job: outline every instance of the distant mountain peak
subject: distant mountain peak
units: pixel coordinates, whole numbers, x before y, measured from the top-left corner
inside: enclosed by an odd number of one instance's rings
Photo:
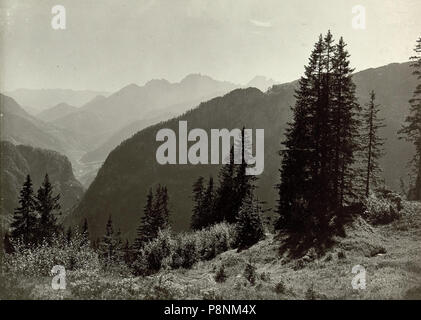
[[[118,91],[126,91],[133,90],[137,90],[141,87],[137,85],[138,84],[132,83],[130,84],[125,86],[121,89]]]
[[[108,95],[108,92],[100,91],[84,90],[62,89],[16,89],[16,90],[5,92],[5,94],[15,99],[20,106],[28,107],[33,110],[32,114],[36,114],[42,111],[50,108],[60,103],[64,102],[70,105],[79,107],[85,104],[98,95]]]
[[[76,108],[76,107],[69,104],[65,102],[61,102],[51,108]]]
[[[67,115],[76,111],[78,108],[67,103],[63,102],[60,103],[48,109],[42,111],[36,115],[39,118],[45,121],[50,122],[48,121],[53,121],[59,118]]]
[[[164,79],[151,79],[153,80],[149,80],[145,85],[145,87],[150,87],[154,86],[158,87],[159,86],[167,86],[171,84],[168,80]]]
[[[183,78],[180,82],[181,83],[187,82],[191,82],[201,80],[205,80],[203,79],[215,81],[214,79],[209,76],[200,74],[201,73],[191,73],[193,74],[189,74]]]
[[[91,101],[91,102],[95,102],[99,101],[104,100],[107,98],[103,95],[98,95],[94,97]]]
[[[261,75],[256,75],[253,79],[249,81],[249,83],[255,81],[259,80],[260,82],[261,80],[268,81],[273,81],[274,83],[274,80],[265,76]]]
[[[276,84],[276,81],[272,79],[261,75],[258,75],[256,76],[245,85],[248,87],[255,87],[259,89],[264,92],[275,84]]]

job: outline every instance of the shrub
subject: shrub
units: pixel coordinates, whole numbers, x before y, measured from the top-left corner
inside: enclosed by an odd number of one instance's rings
[[[132,266],[136,275],[150,275],[165,267],[178,268],[191,268],[193,264],[200,260],[209,260],[213,258],[217,255],[234,247],[235,241],[235,226],[224,223],[221,223],[202,230],[191,233],[184,233],[173,236],[169,230],[160,231],[157,238],[147,243],[138,251],[137,256]]]
[[[152,287],[148,288],[145,298],[145,299],[150,300],[173,300],[177,298],[180,298],[181,294],[181,291],[173,285],[172,286],[171,281],[169,281],[162,276],[161,275],[158,279],[154,279],[153,284],[152,282]]]
[[[195,234],[182,234],[177,237],[175,248],[171,260],[172,260],[171,265],[172,268],[192,268],[193,264],[197,262],[199,258],[199,255],[197,251],[197,246],[196,244],[197,240]]]
[[[317,295],[314,289],[314,284],[312,283],[307,289],[305,293],[305,299],[310,300],[316,300],[317,296]]]
[[[278,294],[284,294],[286,290],[285,284],[281,281],[277,283],[275,287],[275,292]]]
[[[224,223],[220,223],[207,228],[197,232],[196,235],[198,238],[198,251],[201,260],[208,260],[212,259],[219,254],[235,247],[236,233],[235,227],[236,226]]]
[[[245,249],[250,247],[255,244],[260,240],[264,239],[264,230],[263,223],[261,217],[262,212],[258,201],[253,198],[252,194],[248,195],[239,212],[236,225],[237,237],[236,241],[239,249]]]
[[[338,259],[346,259],[346,255],[344,251],[338,251],[337,255]]]
[[[249,264],[248,262],[244,271],[243,276],[249,281],[251,285],[254,285],[256,281],[256,268],[250,261]]]
[[[266,282],[270,281],[270,273],[268,273],[264,272],[260,274],[260,278],[262,281],[266,281]]]
[[[215,281],[219,283],[225,282],[227,278],[227,277],[224,266],[225,265],[221,265],[217,272],[215,276]]]
[[[365,203],[366,209],[364,213],[364,218],[374,225],[391,223],[391,222],[400,218],[400,211],[402,207],[402,200],[400,196],[394,193],[382,193],[379,195],[372,194],[366,199]]]
[[[50,276],[51,269],[55,265],[62,265],[69,271],[82,269],[97,270],[100,268],[100,262],[97,254],[89,245],[85,238],[76,233],[71,241],[66,241],[63,237],[55,236],[48,243],[44,242],[39,245],[33,246],[26,246],[21,243],[14,242],[15,253],[5,255],[5,271],[13,274],[17,274],[29,276]]]
[[[333,258],[331,253],[327,254],[324,260],[326,262],[328,262],[332,260]]]
[[[79,270],[72,273],[70,277],[68,282],[70,290],[75,299],[98,299],[101,297],[101,293],[105,290],[106,285],[104,277],[101,277],[98,270]]]
[[[149,275],[157,272],[163,267],[167,265],[164,260],[171,257],[171,255],[173,248],[173,241],[170,230],[166,229],[167,230],[160,230],[156,238],[146,243],[139,251],[137,255],[137,258],[133,264],[134,273],[137,275]]]

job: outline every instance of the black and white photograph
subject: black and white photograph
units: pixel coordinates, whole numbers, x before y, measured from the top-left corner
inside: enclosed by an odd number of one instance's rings
[[[0,300],[106,300],[167,301],[154,310],[157,316],[193,318],[210,317],[229,319],[232,314],[247,320],[265,308],[249,301],[332,300],[421,300],[421,0],[5,0],[0,2]],[[185,302],[198,300],[207,301],[206,309]]]

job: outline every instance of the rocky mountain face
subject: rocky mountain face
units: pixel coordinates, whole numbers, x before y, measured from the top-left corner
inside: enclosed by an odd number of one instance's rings
[[[54,151],[22,145],[15,145],[7,141],[0,141],[1,150],[0,153],[1,161],[0,165],[1,185],[1,200],[0,214],[2,221],[2,226],[5,227],[10,220],[14,210],[18,205],[18,198],[19,192],[27,174],[30,174],[34,184],[34,193],[42,182],[46,173],[48,173],[50,180],[54,187],[55,193],[60,193],[61,197],[60,201],[62,208],[63,217],[71,212],[82,197],[84,191],[80,182],[75,179],[70,161],[64,156]]]
[[[128,237],[133,236],[141,217],[148,189],[160,183],[167,186],[171,200],[172,222],[175,230],[184,230],[189,226],[192,206],[191,197],[191,186],[197,177],[211,175],[216,179],[220,165],[158,165],[155,156],[156,151],[161,142],[156,142],[156,132],[162,128],[170,128],[177,132],[179,120],[188,121],[188,128],[202,128],[209,132],[211,128],[265,128],[265,168],[263,174],[259,176],[258,189],[259,197],[267,202],[268,208],[274,208],[277,197],[274,185],[278,183],[280,159],[279,152],[284,131],[291,116],[290,106],[294,104],[294,90],[297,82],[275,86],[265,94],[254,88],[235,90],[225,95],[200,104],[198,107],[176,118],[144,129],[125,141],[110,153],[73,215],[69,218],[68,223],[78,223],[87,217],[93,227],[93,235],[102,235],[107,216],[112,215],[115,222]],[[416,84],[408,63],[390,65],[379,68],[365,70],[355,74],[354,79],[357,86],[357,92],[361,104],[368,102],[368,94],[373,88],[377,94],[377,102],[383,105],[381,114],[387,126],[382,133],[387,140],[386,147],[386,155],[383,159],[386,183],[397,189],[401,177],[407,177],[408,172],[405,166],[412,152],[411,144],[398,140],[396,132],[408,110],[408,101]]]

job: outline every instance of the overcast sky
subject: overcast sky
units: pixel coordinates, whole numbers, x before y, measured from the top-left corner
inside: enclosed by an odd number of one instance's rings
[[[9,90],[20,88],[61,88],[115,91],[130,83],[142,84],[153,78],[165,78],[172,82],[178,81],[190,73],[202,73],[217,79],[244,84],[256,75],[263,75],[281,82],[292,81],[300,76],[318,34],[330,29],[336,39],[343,35],[350,51],[352,65],[358,70],[390,63],[407,61],[412,52],[416,40],[421,34],[421,0],[186,0],[0,0],[0,90]],[[66,30],[53,30],[51,26],[51,8],[58,3],[66,8]],[[360,4],[366,7],[366,30],[356,30],[352,28],[352,7]]]

